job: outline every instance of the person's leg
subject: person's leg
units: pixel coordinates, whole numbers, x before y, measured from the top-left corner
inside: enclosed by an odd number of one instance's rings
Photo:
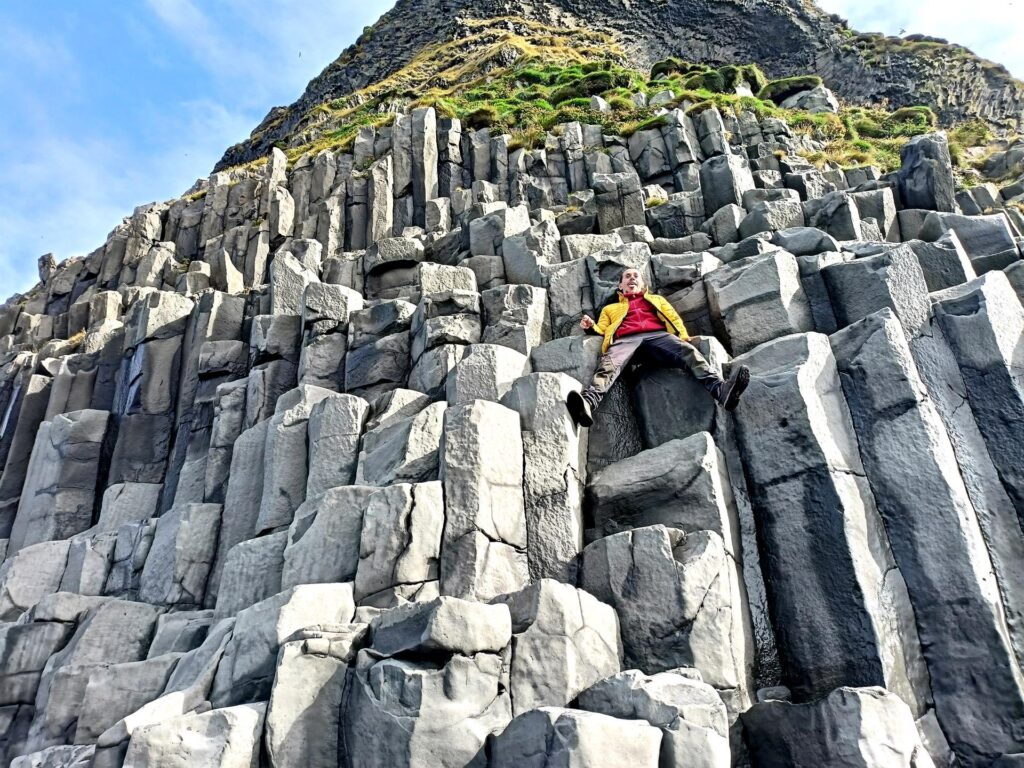
[[[591,384],[582,394],[574,390],[569,394],[566,403],[573,420],[580,426],[587,427],[593,425],[593,414],[604,398],[640,345],[641,339],[627,337],[614,343],[601,358],[593,376]]]
[[[585,400],[595,409],[599,406],[604,397],[618,379],[622,372],[641,344],[641,339],[634,337],[626,337],[613,343],[606,354],[601,357],[592,379],[591,385],[582,393]]]
[[[713,396],[718,397],[724,382],[697,348],[688,342],[666,332],[666,333],[646,338],[641,348],[644,356],[661,366],[678,368],[689,370],[693,375]]]
[[[729,380],[722,380],[695,346],[673,335],[666,333],[645,339],[640,352],[646,357],[663,366],[681,368],[689,370],[719,404],[729,411],[735,408],[750,379],[749,368],[741,365],[734,366]]]

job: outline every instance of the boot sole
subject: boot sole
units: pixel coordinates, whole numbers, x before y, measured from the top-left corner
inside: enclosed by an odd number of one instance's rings
[[[589,428],[593,423],[593,418],[586,413],[586,402],[579,392],[571,391],[567,397],[566,404],[571,417],[578,426]]]
[[[730,379],[728,384],[730,387],[724,406],[725,410],[731,412],[737,407],[741,396],[749,384],[750,378],[749,369],[745,366],[741,366]]]

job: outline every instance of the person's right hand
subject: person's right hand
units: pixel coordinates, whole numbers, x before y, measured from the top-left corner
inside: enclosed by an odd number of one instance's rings
[[[584,315],[580,321],[580,326],[585,330],[589,330],[595,325],[595,321],[591,317]]]

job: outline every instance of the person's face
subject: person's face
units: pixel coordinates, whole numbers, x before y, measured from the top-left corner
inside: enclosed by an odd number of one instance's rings
[[[639,270],[635,269],[627,269],[622,274],[619,285],[619,290],[627,294],[634,294],[643,292],[644,288],[644,283],[643,278]]]

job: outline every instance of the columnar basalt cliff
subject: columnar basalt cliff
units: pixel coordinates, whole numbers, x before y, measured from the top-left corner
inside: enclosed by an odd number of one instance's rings
[[[416,107],[358,131],[350,151],[319,150],[290,161],[275,147],[265,161],[215,173],[180,199],[139,207],[85,258],[39,259],[39,285],[0,311],[0,764],[92,768],[665,766],[1010,766],[1024,759],[1024,262],[1024,179],[958,189],[946,134],[924,133],[904,144],[899,171],[812,165],[821,143],[778,118],[704,105],[688,111],[668,105],[626,137],[580,121],[554,125],[536,147],[512,147],[510,136]],[[682,314],[694,342],[721,373],[746,364],[752,381],[735,412],[721,410],[687,372],[668,369],[630,371],[611,389],[589,430],[572,423],[565,398],[591,381],[602,343],[579,324],[610,301],[624,268],[634,268]],[[992,177],[1024,175],[1024,150],[1008,145],[987,161]],[[834,96],[819,85],[794,95],[794,103],[828,111]]]
[[[296,103],[272,110],[250,139],[227,150],[220,164],[221,169],[266,155],[274,145],[291,139],[301,121],[319,104],[347,97],[394,74],[430,46],[477,37],[483,28],[496,34],[514,27],[518,20],[532,21],[566,34],[608,32],[633,66],[647,70],[656,62],[671,56],[715,64],[758,62],[771,77],[780,78],[815,72],[842,98],[850,102],[894,108],[923,104],[932,108],[946,125],[975,116],[1005,130],[1019,130],[1024,124],[1024,85],[1000,66],[980,58],[960,46],[916,35],[906,39],[854,33],[839,16],[827,14],[807,0],[606,0],[599,2],[556,0],[522,3],[505,0],[401,0],[312,82]],[[494,40],[485,36],[477,44],[486,46]]]

